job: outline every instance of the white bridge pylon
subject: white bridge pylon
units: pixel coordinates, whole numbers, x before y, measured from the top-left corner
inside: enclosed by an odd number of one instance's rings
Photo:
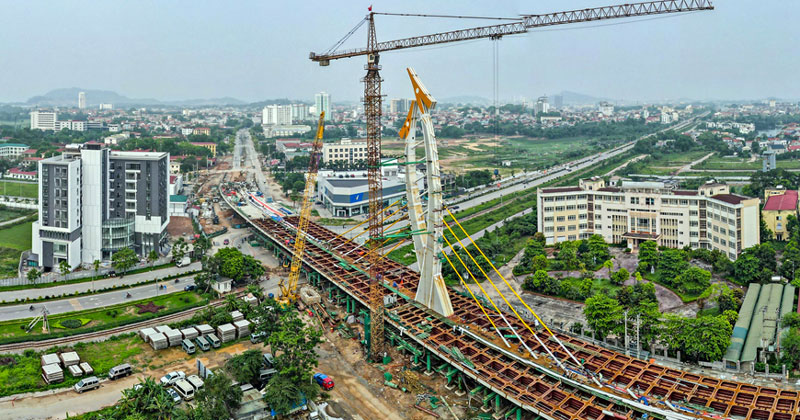
[[[420,303],[446,317],[453,314],[452,304],[441,273],[441,260],[442,246],[439,240],[443,233],[443,202],[439,161],[436,140],[429,111],[436,106],[436,101],[426,89],[412,68],[407,68],[415,96],[411,104],[407,118],[399,134],[405,141],[406,170],[405,175],[408,212],[412,233],[412,238],[420,272],[420,279],[415,298]],[[423,210],[423,196],[418,187],[419,176],[415,168],[418,163],[424,163],[426,168],[425,177],[426,182],[427,210]],[[418,143],[416,137],[416,130],[418,121],[422,129],[422,141]],[[419,145],[425,146],[423,155],[418,159],[416,150]]]

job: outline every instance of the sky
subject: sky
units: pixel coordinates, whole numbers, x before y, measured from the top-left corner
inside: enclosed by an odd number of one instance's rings
[[[311,101],[315,92],[328,91],[334,101],[358,101],[363,93],[364,56],[336,61],[323,68],[307,59],[310,51],[324,52],[364,18],[371,3],[375,11],[508,17],[626,3],[622,0],[394,1],[203,1],[22,1],[0,0],[0,102],[22,101],[55,88],[108,89],[129,97],[179,100],[228,96],[248,101],[282,98]],[[499,98],[506,101],[568,91],[629,101],[762,99],[767,97],[800,98],[800,55],[798,51],[800,2],[780,0],[740,1],[717,1],[713,11],[552,27],[502,39],[496,46],[499,51]],[[413,67],[433,95],[444,99],[464,95],[493,98],[493,40],[476,41],[382,53],[383,92],[389,98],[413,96],[405,67]],[[494,21],[376,16],[376,32],[379,41],[498,23]],[[365,47],[366,25],[342,47]]]

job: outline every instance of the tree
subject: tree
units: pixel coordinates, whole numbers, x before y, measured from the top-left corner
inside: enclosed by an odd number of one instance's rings
[[[531,261],[531,270],[534,272],[542,270],[546,270],[548,262],[547,261],[547,257],[543,255],[536,255]]]
[[[140,387],[131,387],[122,391],[122,397],[114,407],[114,413],[113,418],[118,419],[142,419],[165,420],[173,418],[176,412],[176,406],[174,402],[167,392],[166,388],[155,382],[152,377],[147,377],[139,382]]]
[[[35,268],[34,268],[29,271],[26,275],[27,280],[31,283],[35,283],[39,278],[41,278],[42,273],[40,271]]]
[[[236,281],[240,280],[243,275],[244,257],[240,251],[235,248],[230,247],[226,247],[217,251],[217,252],[213,257],[219,261],[219,274],[224,277],[230,278]]]
[[[797,270],[800,270],[800,247],[795,240],[789,241],[784,249],[779,272],[784,277],[791,281],[795,279]]]
[[[92,265],[94,273],[93,278],[95,278],[96,277],[100,267],[101,263],[101,261],[97,259],[95,259],[92,263]]]
[[[781,341],[782,361],[791,369],[796,368],[800,359],[800,332],[798,332],[797,328],[792,328],[787,330]]]
[[[619,270],[615,272],[610,275],[611,282],[618,285],[624,284],[630,277],[630,273],[624,267]]]
[[[603,263],[608,260],[609,260],[610,256],[608,245],[601,235],[595,234],[588,238],[587,243],[588,251],[584,256],[584,261],[589,265],[593,267]]]
[[[665,249],[659,257],[658,267],[660,271],[659,276],[660,280],[668,285],[676,286],[679,277],[688,268],[688,264],[685,258],[685,253],[679,249]]]
[[[564,270],[575,270],[579,268],[579,264],[580,262],[578,258],[577,248],[577,244],[573,241],[569,241],[560,243],[560,249],[557,256],[557,259],[562,262]]]
[[[155,250],[151,250],[147,255],[147,261],[150,263],[151,267],[151,272],[154,267],[154,262],[158,260],[159,256],[157,251]]]
[[[251,349],[228,360],[225,364],[226,370],[232,375],[233,379],[240,383],[253,383],[257,378],[262,365],[262,353],[256,349]]]
[[[705,316],[697,318],[684,318],[671,314],[666,314],[660,339],[672,349],[681,351],[682,357],[690,361],[716,361],[721,359],[730,344],[732,327],[726,315],[710,316]]]
[[[721,314],[729,310],[734,311],[738,311],[739,307],[741,304],[741,300],[735,296],[735,294],[726,286],[728,285],[723,285],[723,287],[716,299],[718,308]]]
[[[249,255],[244,255],[242,265],[242,276],[250,279],[256,282],[266,271],[266,270],[262,263],[253,257]]]
[[[794,312],[790,312],[783,316],[781,321],[783,327],[794,328],[800,328],[800,314]]]
[[[691,266],[678,275],[675,281],[674,285],[679,291],[694,295],[700,294],[710,286],[711,273],[696,266]]]
[[[68,273],[69,274],[72,268],[69,263],[65,260],[61,260],[59,263],[59,270],[62,275],[66,281],[66,277]]]
[[[198,417],[205,420],[224,419],[232,418],[241,405],[242,396],[243,392],[239,386],[234,386],[232,380],[226,373],[214,371],[216,373],[206,379],[203,387],[198,390],[196,394],[196,409]]]
[[[758,258],[750,254],[741,254],[734,263],[733,277],[739,284],[747,284],[753,282],[758,281],[761,272]]]
[[[558,281],[550,276],[545,270],[539,270],[527,278],[524,284],[527,289],[548,295],[557,295],[561,289]]]
[[[296,311],[288,311],[281,314],[276,331],[266,337],[265,342],[269,344],[275,356],[274,363],[277,374],[271,378],[268,388],[272,388],[278,384],[293,383],[299,391],[297,395],[299,400],[299,393],[312,400],[318,393],[318,388],[312,381],[312,369],[316,367],[318,363],[315,347],[320,343],[321,332],[313,326],[306,326]],[[267,400],[271,404],[280,402]]]
[[[182,260],[185,255],[186,249],[188,245],[183,237],[179,237],[173,245],[172,249],[172,253],[173,261],[177,262]]]
[[[130,248],[125,248],[115,252],[112,256],[112,266],[117,270],[122,271],[123,275],[132,267],[138,262],[138,258],[135,252]]]
[[[623,317],[623,312],[622,308],[616,300],[603,293],[599,293],[585,300],[584,313],[588,325],[594,332],[599,339],[603,339],[609,334],[618,330],[621,324]]]
[[[646,241],[639,245],[639,265],[637,271],[642,272],[648,271],[658,265],[658,251],[656,242],[652,241]]]

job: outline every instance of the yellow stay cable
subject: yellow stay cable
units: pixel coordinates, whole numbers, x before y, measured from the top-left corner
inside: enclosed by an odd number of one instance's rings
[[[505,339],[500,331],[489,315],[486,311],[484,307],[473,293],[468,284],[462,279],[454,265],[447,255],[447,254],[443,252],[445,258],[451,267],[458,278],[462,285],[466,288],[470,295],[479,307],[487,319],[491,324],[497,333],[499,337],[503,340],[507,347],[510,347],[508,343]],[[489,301],[494,305],[494,302]],[[479,286],[481,285],[476,282]]]
[[[462,248],[485,277],[492,285],[506,304],[532,335],[547,352],[556,363],[566,372],[568,370],[561,362],[539,338],[538,336],[528,324],[519,314],[516,310],[513,305],[511,305],[503,294],[463,244],[460,239],[453,231],[447,222],[443,221],[444,225],[454,237]],[[524,344],[522,337],[518,337],[520,342]],[[445,235],[442,236],[447,240]]]
[[[466,236],[489,264],[497,275],[498,275],[512,292],[519,300],[558,343],[562,347],[578,366],[582,365],[569,350],[564,345],[541,319],[536,312],[532,310],[516,291],[508,282],[491,261],[478,246],[468,233],[450,211],[449,209],[446,209],[448,214],[464,233]],[[458,238],[448,224],[445,221],[445,225],[454,237],[458,240]],[[509,304],[509,306],[519,318],[516,310]],[[520,317],[520,319],[525,325],[527,328],[527,324]],[[472,257],[465,247],[465,251]],[[480,267],[473,258],[473,262]],[[498,291],[505,301],[505,297]],[[461,244],[461,240],[459,239],[459,244]]]

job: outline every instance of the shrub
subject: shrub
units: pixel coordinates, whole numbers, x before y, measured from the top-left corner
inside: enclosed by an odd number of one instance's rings
[[[66,319],[61,321],[60,320],[60,325],[65,328],[73,329],[78,328],[82,326],[82,321],[78,319]]]

